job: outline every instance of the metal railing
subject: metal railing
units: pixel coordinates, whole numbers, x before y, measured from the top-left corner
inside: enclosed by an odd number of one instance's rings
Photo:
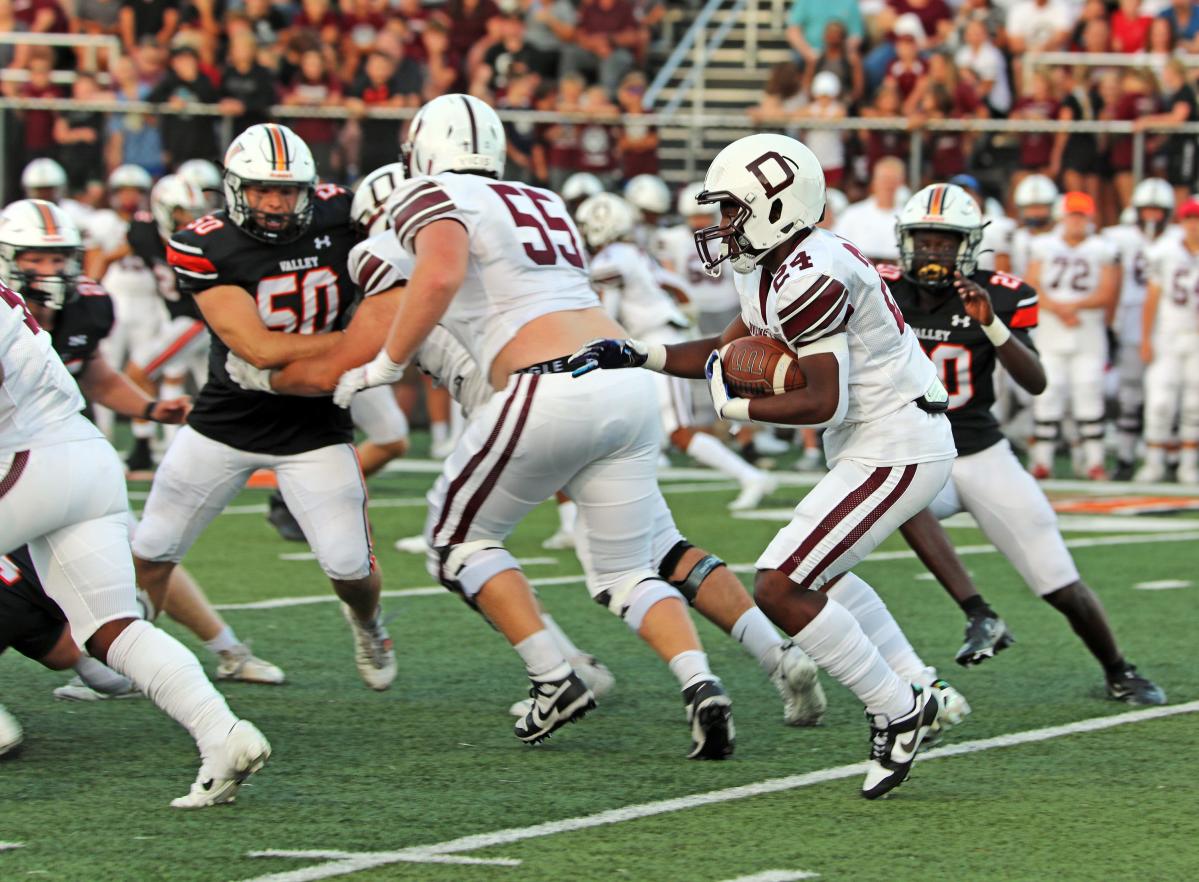
[[[726,0],[707,0],[692,24],[670,54],[647,89],[642,100],[643,109],[651,111],[660,94],[673,77],[697,41],[697,34],[703,31],[714,14]]]
[[[1132,122],[1003,120],[999,119],[960,119],[915,121],[904,117],[807,120],[791,116],[764,119],[743,113],[708,113],[698,103],[685,118],[672,113],[618,114],[597,119],[594,114],[499,110],[502,120],[516,124],[593,123],[684,129],[687,152],[683,164],[693,180],[697,169],[718,149],[707,146],[712,141],[727,142],[753,131],[873,130],[906,132],[915,136],[928,132],[991,133],[1014,135],[1037,133],[1096,134],[1133,137],[1133,176],[1138,180],[1144,175],[1146,138],[1155,134],[1187,134],[1199,137],[1199,123],[1157,124],[1143,129]],[[80,102],[69,99],[0,98],[0,111],[39,110],[82,110],[113,114],[210,116],[218,129],[221,150],[233,139],[233,118],[213,103],[176,106],[138,101],[123,102],[109,101]],[[353,119],[396,120],[398,143],[399,124],[415,116],[414,108],[377,108],[359,114],[344,107],[275,106],[270,115],[277,119]],[[921,137],[911,137],[908,157],[910,184],[919,185],[923,172],[925,146]],[[0,149],[0,187],[7,178],[5,164],[13,159]],[[0,112],[0,144],[5,143],[4,138],[8,114]]]
[[[1038,67],[1125,67],[1148,68],[1160,73],[1166,62],[1172,59],[1179,59],[1187,68],[1199,68],[1199,54],[1177,53],[1090,53],[1056,51],[1030,51],[1023,54],[1020,59],[1021,72],[1027,82]]]

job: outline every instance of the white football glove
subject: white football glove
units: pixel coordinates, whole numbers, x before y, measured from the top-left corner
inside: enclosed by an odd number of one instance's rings
[[[705,370],[714,407],[718,416],[727,421],[747,422],[751,419],[749,415],[749,399],[730,396],[724,380],[720,351],[713,351],[706,364]]]
[[[339,380],[333,395],[334,403],[343,408],[349,408],[353,395],[365,388],[388,384],[398,381],[406,370],[406,364],[397,364],[391,360],[384,348],[371,362],[344,372]]]
[[[227,356],[225,366],[230,379],[241,388],[247,391],[251,391],[275,394],[270,383],[270,370],[257,368],[230,351]]]

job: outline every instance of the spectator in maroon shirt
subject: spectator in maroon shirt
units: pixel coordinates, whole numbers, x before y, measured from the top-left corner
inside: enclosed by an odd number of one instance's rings
[[[659,168],[658,152],[659,140],[658,130],[655,126],[638,122],[626,122],[619,135],[618,144],[621,166],[621,178],[626,181],[639,174],[658,174]],[[644,114],[642,102],[647,85],[645,75],[639,71],[633,71],[625,77],[616,96],[621,111],[626,117]]]
[[[21,165],[35,158],[53,154],[55,146],[54,134],[55,116],[50,110],[26,110],[16,113],[23,120],[24,142],[24,159]],[[17,93],[21,98],[63,98],[61,91],[50,82],[51,54],[47,47],[36,47],[29,55],[29,80],[21,85]]]
[[[389,20],[389,23],[399,22],[403,25],[404,52],[405,56],[423,64],[428,60],[423,38],[424,32],[430,17],[430,13],[420,0],[398,0],[398,4]]]
[[[298,74],[290,86],[284,91],[282,103],[288,106],[317,108],[341,105],[342,85],[327,68],[323,54],[319,49],[311,48],[301,54]],[[291,128],[311,148],[319,174],[326,180],[340,176],[341,164],[334,156],[339,128],[336,119],[311,117],[307,118],[293,118],[288,121]]]
[[[21,29],[35,33],[66,33],[69,28],[69,22],[62,6],[55,0],[11,0],[12,12],[17,24],[25,26]]]
[[[341,0],[341,23],[342,39],[339,45],[346,70],[356,70],[362,57],[374,46],[379,36],[387,28],[386,0]]]
[[[1040,70],[1033,74],[1026,86],[1026,94],[1016,103],[1010,118],[1040,122],[1056,120],[1060,112],[1060,105],[1054,96],[1053,85],[1047,72]],[[1038,173],[1043,174],[1049,171],[1053,158],[1054,134],[1043,132],[1028,132],[1020,135],[1020,171],[1013,176],[1013,187],[1026,174]]]
[[[928,45],[940,45],[952,31],[953,21],[953,12],[944,0],[888,0],[888,7],[897,17],[909,13],[913,14],[920,19]]]
[[[579,125],[572,122],[561,122],[547,126],[544,133],[551,186],[555,191],[560,189],[563,182],[568,176],[579,169]],[[581,109],[581,100],[587,83],[579,73],[566,73],[559,79],[557,92],[548,108],[558,113],[578,113]]]
[[[1120,121],[1131,121],[1156,113],[1158,109],[1156,86],[1151,76],[1137,69],[1127,69],[1121,77],[1122,94],[1115,103],[1114,113],[1106,117]],[[1132,169],[1133,163],[1133,140],[1130,135],[1112,137],[1110,142],[1109,161],[1112,169],[1115,173],[1115,185],[1118,205],[1123,206],[1129,204],[1133,183]]]
[[[909,34],[901,34],[895,41],[896,58],[888,68],[887,78],[895,83],[899,90],[901,101],[907,99],[912,92],[920,78],[925,75],[927,68],[919,53],[919,47],[914,37]]]
[[[926,134],[927,153],[930,158],[931,180],[936,181],[945,181],[956,175],[966,171],[969,151],[963,132],[931,131]],[[922,121],[951,119],[957,116],[955,99],[941,83],[933,83],[921,93],[917,114]]]
[[[1120,0],[1118,9],[1111,16],[1112,47],[1115,52],[1134,53],[1143,51],[1147,45],[1149,32],[1153,18],[1143,13],[1140,7],[1140,0]]]
[[[339,46],[343,29],[341,16],[330,6],[330,0],[302,0],[301,10],[292,21],[290,29],[292,33],[304,30],[315,32],[326,45]]]
[[[501,13],[493,0],[450,0],[444,6],[442,15],[447,26],[451,63],[456,66],[462,66],[472,49],[488,35],[488,23]]]
[[[600,84],[611,94],[616,91],[622,78],[634,65],[634,53],[642,43],[643,35],[631,3],[626,0],[581,0],[572,42],[563,48],[560,65],[560,74],[581,72],[597,76]]]

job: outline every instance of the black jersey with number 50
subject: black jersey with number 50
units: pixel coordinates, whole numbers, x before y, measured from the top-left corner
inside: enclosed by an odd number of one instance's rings
[[[301,334],[324,334],[343,328],[358,296],[347,269],[348,255],[357,238],[350,221],[350,194],[339,186],[323,185],[317,188],[312,222],[306,233],[291,243],[271,245],[249,236],[220,211],[196,221],[170,239],[166,252],[183,296],[192,297],[216,286],[238,286],[254,298],[259,316],[270,331]],[[352,440],[352,424],[348,411],[334,405],[330,397],[300,397],[245,391],[230,380],[225,364],[229,349],[213,332],[208,381],[199,394],[188,421],[194,429],[215,440],[241,450],[282,455],[294,454]]]
[[[968,316],[958,295],[951,288],[944,299],[930,310],[921,302],[918,287],[904,277],[898,266],[882,265],[879,269],[904,317],[937,369],[949,395],[949,417],[959,455],[967,455],[984,450],[1003,439],[1002,431],[991,410],[995,402],[994,373],[997,360],[995,349],[976,321]],[[1025,346],[1034,347],[1028,331],[1037,325],[1037,295],[1034,289],[1017,277],[1003,273],[978,270],[970,278],[987,290],[996,314]]]

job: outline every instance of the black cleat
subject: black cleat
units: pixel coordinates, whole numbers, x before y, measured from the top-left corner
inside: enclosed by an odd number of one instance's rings
[[[1154,706],[1167,704],[1166,693],[1154,683],[1138,673],[1134,665],[1127,664],[1117,675],[1107,677],[1106,685],[1107,693],[1111,699],[1138,706]]]
[[[940,708],[936,690],[924,690],[914,687],[915,708],[904,716],[889,722],[885,717],[866,714],[871,726],[871,753],[868,770],[861,791],[863,797],[872,800],[883,796],[906,780],[919,748],[937,719]]]
[[[565,724],[582,719],[585,714],[596,707],[595,696],[574,671],[570,670],[565,678],[541,680],[531,678],[530,696],[533,700],[531,708],[526,715],[515,723],[514,730],[516,737],[529,744],[539,743]]]
[[[682,692],[692,733],[692,744],[687,758],[721,760],[732,755],[734,749],[735,731],[731,713],[731,702],[718,680],[702,680]]]
[[[979,664],[1013,644],[1014,638],[1001,618],[991,613],[970,616],[966,627],[965,642],[955,656],[955,661],[965,667]]]
[[[125,464],[128,472],[144,472],[153,471],[154,467],[149,439],[138,438],[128,456]]]
[[[283,539],[294,542],[305,542],[306,538],[300,526],[288,508],[281,495],[276,492],[269,499],[268,521]]]
[[[1128,482],[1133,480],[1136,469],[1135,463],[1124,461],[1118,461],[1116,468],[1112,476],[1113,481]]]

